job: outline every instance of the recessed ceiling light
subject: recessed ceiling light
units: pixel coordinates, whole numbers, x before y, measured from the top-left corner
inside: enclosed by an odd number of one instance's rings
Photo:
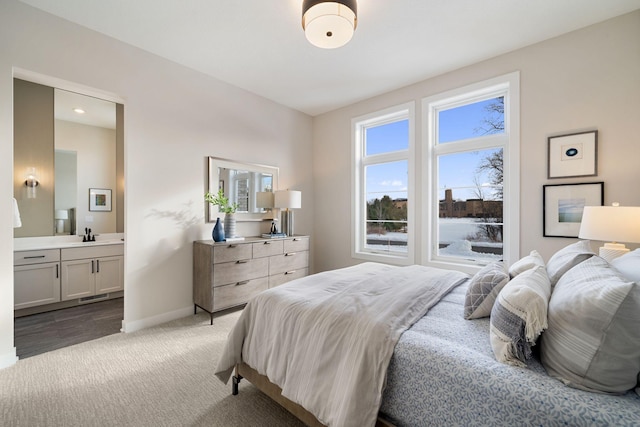
[[[72,110],[76,113],[80,114],[84,114],[85,112],[86,111],[81,108],[75,108]]]

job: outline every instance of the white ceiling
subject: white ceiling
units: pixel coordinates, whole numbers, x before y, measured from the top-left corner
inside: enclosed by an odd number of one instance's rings
[[[111,129],[116,129],[116,105],[112,102],[60,89],[55,89],[54,96],[54,115],[56,119],[78,123],[91,126],[96,126]],[[85,112],[81,114],[74,111],[77,107]]]
[[[310,115],[316,115],[580,28],[638,9],[639,0],[358,0],[358,27],[351,42],[339,49],[325,50],[314,47],[306,41],[301,26],[301,0],[21,0],[26,3],[209,75]]]

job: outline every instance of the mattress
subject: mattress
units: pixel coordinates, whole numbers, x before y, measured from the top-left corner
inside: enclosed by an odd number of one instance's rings
[[[633,390],[622,396],[614,396],[573,389],[548,376],[538,360],[531,360],[525,369],[499,363],[495,360],[489,341],[489,319],[465,320],[462,316],[467,283],[457,287],[401,336],[390,362],[387,374],[387,384],[383,396],[381,412],[397,426],[517,426],[636,426],[640,425],[640,398]]]

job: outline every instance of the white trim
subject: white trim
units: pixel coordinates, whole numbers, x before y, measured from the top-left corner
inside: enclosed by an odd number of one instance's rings
[[[472,273],[477,271],[482,265],[471,263],[458,263],[450,259],[438,259],[434,254],[438,230],[437,225],[438,217],[434,208],[438,198],[437,186],[438,174],[433,160],[436,155],[456,152],[462,143],[466,149],[480,149],[498,146],[502,146],[505,160],[503,188],[504,194],[503,215],[505,219],[503,257],[505,263],[509,265],[519,258],[520,166],[520,129],[519,108],[520,102],[519,71],[511,73],[428,97],[422,100],[423,152],[422,165],[423,171],[422,188],[427,194],[422,203],[422,216],[425,227],[421,234],[428,237],[422,238],[422,264],[445,268],[452,268]],[[436,145],[437,129],[435,115],[439,109],[452,108],[495,96],[505,96],[505,133],[464,140],[463,142],[450,142]]]
[[[174,320],[193,315],[193,307],[191,304],[190,306],[164,313],[134,321],[122,321],[122,325],[121,332],[129,333],[155,326],[164,323]]]
[[[415,244],[416,238],[415,203],[415,103],[413,101],[351,119],[352,134],[351,209],[352,215],[351,240],[352,258],[403,265],[412,265],[415,261]],[[374,164],[405,160],[408,162],[407,193],[407,199],[411,201],[407,207],[407,222],[409,226],[406,255],[402,254],[393,254],[364,250],[359,238],[363,232],[362,209],[366,205],[365,196],[361,189],[364,182],[364,166]],[[379,155],[371,155],[364,159],[362,139],[362,129],[370,124],[381,125],[408,118],[408,149]]]

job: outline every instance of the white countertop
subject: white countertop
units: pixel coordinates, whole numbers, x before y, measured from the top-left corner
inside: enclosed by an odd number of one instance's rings
[[[37,237],[13,238],[14,245],[13,247],[14,251],[39,250],[45,249],[68,248],[87,246],[94,246],[120,244],[124,244],[124,233],[110,233],[96,236],[96,241],[92,242],[82,242],[82,236],[57,236]]]

